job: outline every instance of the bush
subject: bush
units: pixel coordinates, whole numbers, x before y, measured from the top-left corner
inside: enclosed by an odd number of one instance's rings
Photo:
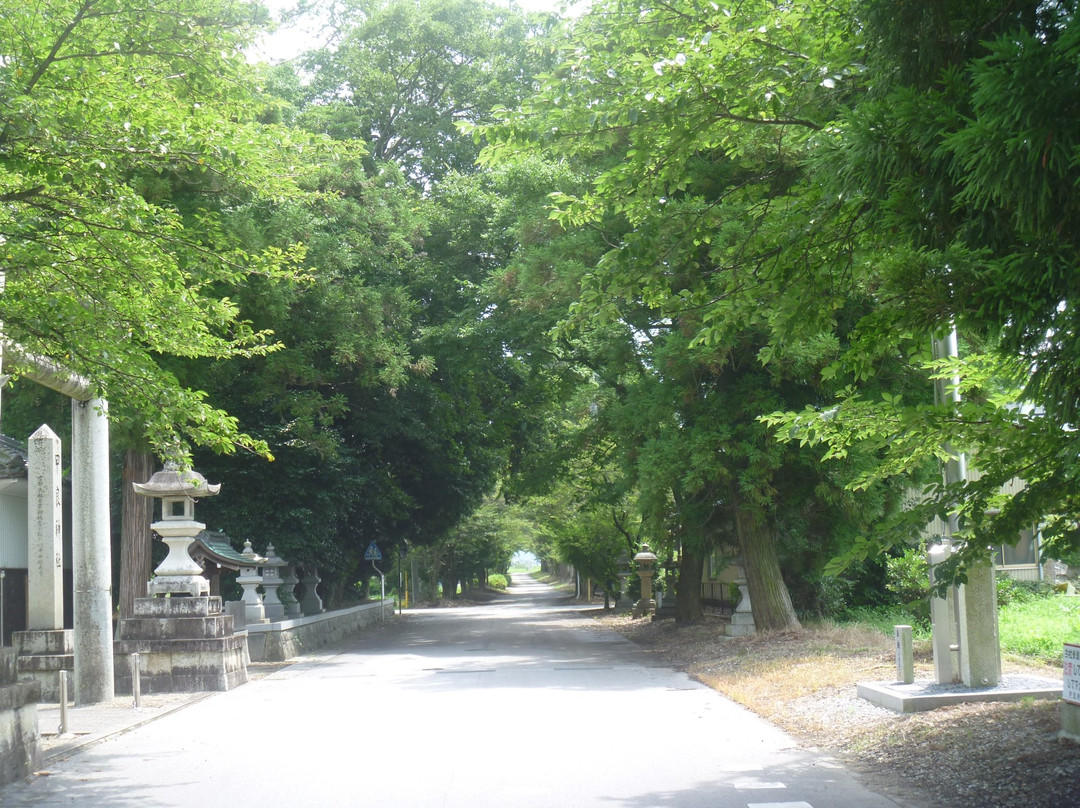
[[[509,585],[507,579],[504,575],[497,573],[491,574],[487,577],[487,584],[488,588],[495,589],[501,591],[505,591]]]
[[[997,604],[1001,607],[1014,603],[1027,603],[1039,598],[1051,596],[1054,592],[1054,586],[1040,581],[1025,581],[1015,580],[1005,575],[1001,575],[996,579],[997,591]]]

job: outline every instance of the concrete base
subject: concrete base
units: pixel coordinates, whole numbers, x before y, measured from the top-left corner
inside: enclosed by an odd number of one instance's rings
[[[355,635],[365,627],[393,616],[394,610],[393,598],[353,607],[286,621],[247,625],[249,657],[255,661],[284,661]]]
[[[917,681],[911,684],[896,682],[862,682],[857,685],[858,696],[887,709],[902,713],[924,712],[945,706],[964,703],[1001,701],[1016,702],[1024,698],[1047,699],[1060,699],[1062,692],[1062,682],[1047,678],[1030,676],[1004,675],[996,686],[971,688],[961,684],[938,684],[929,680]]]
[[[752,613],[735,611],[732,615],[729,623],[725,631],[726,636],[730,636],[735,637],[752,635],[756,633],[756,629]]]
[[[17,655],[16,667],[20,681],[36,681],[41,683],[41,701],[53,703],[59,703],[59,674],[60,670],[74,671],[74,638],[72,630],[58,629],[14,632],[12,636],[13,646]]]
[[[633,618],[640,618],[655,613],[657,608],[656,600],[651,599],[639,599],[634,605],[632,613]]]
[[[0,785],[27,777],[40,767],[41,756],[38,727],[37,706],[40,696],[40,682],[17,682],[16,662],[17,658],[14,649],[4,648],[0,650]]]
[[[174,597],[136,599],[133,618],[121,621],[119,640],[115,644],[115,655],[122,658],[116,663],[115,684],[117,692],[132,693],[130,655],[139,653],[140,690],[145,693],[164,693],[230,690],[248,681],[246,645],[245,637],[233,634],[232,616],[223,613],[221,597]]]

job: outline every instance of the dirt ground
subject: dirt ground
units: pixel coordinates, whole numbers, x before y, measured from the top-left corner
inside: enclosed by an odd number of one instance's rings
[[[672,620],[652,621],[608,614],[597,617],[597,624],[617,630],[649,652],[773,722],[803,742],[826,752],[843,762],[879,793],[894,795],[908,805],[926,808],[1052,808],[1076,804],[1080,794],[1080,746],[1058,738],[1060,701],[1028,701],[1015,704],[989,703],[944,707],[930,712],[902,715],[875,706],[856,696],[856,682],[896,679],[892,639],[870,630],[846,627],[807,628],[800,631],[740,638],[723,637],[719,621],[707,619],[689,627],[676,627]],[[1005,660],[1003,671],[1061,678],[1059,668],[1033,667]],[[916,648],[916,677],[930,679],[934,675],[929,648]]]

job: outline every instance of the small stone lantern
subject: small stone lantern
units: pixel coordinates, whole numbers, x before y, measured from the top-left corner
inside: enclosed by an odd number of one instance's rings
[[[258,569],[267,559],[255,553],[250,540],[246,540],[244,544],[243,557],[248,560],[248,564],[240,568],[237,583],[241,586],[243,593],[241,599],[245,606],[245,624],[251,624],[266,623],[267,621],[262,599],[256,588],[263,583]]]
[[[201,474],[192,470],[181,471],[175,463],[166,463],[164,470],[156,472],[146,484],[133,483],[134,490],[139,495],[161,499],[161,519],[150,526],[169,548],[167,556],[154,572],[155,577],[148,584],[149,597],[180,595],[195,597],[209,596],[209,581],[201,575],[202,569],[189,553],[189,548],[205,525],[194,520],[194,498],[217,495],[221,484],[210,485]]]
[[[650,549],[648,543],[643,543],[640,552],[635,555],[633,560],[637,563],[641,584],[640,600],[635,604],[632,614],[635,618],[649,615],[656,611],[656,602],[652,596],[652,582],[658,558]]]
[[[277,622],[285,619],[285,608],[278,595],[278,589],[283,583],[281,569],[287,563],[277,555],[272,542],[265,551],[266,559],[262,566],[263,604],[266,618],[271,622]]]

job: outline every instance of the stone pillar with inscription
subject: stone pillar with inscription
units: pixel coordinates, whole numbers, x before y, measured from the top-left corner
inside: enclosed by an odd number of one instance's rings
[[[29,465],[28,518],[28,592],[27,627],[31,630],[55,630],[63,628],[62,468],[60,439],[47,425],[43,425],[30,437],[28,447]]]
[[[63,627],[63,569],[62,474],[61,441],[49,426],[43,424],[28,440],[28,558],[27,589],[27,630],[13,633],[12,641],[17,653],[16,667],[20,680],[40,682],[43,701],[55,701],[59,698],[58,685],[59,670],[74,670],[74,640],[72,632]]]

